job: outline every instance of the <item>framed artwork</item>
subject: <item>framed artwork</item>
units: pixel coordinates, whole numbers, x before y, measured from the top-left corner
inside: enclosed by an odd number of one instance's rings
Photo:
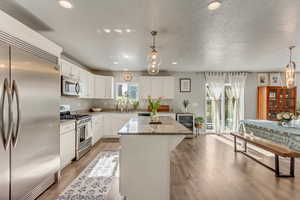
[[[191,92],[191,79],[189,78],[180,78],[180,92]]]
[[[270,85],[273,86],[281,86],[282,84],[281,78],[281,74],[279,73],[270,73]]]
[[[268,86],[269,84],[269,74],[267,73],[258,73],[258,78],[257,76],[258,82],[258,86]]]

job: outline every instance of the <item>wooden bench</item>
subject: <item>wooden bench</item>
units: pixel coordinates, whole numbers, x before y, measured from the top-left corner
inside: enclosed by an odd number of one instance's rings
[[[231,133],[232,136],[234,136],[234,150],[235,152],[239,152],[254,160],[255,161],[269,169],[275,172],[276,177],[293,177],[296,175],[294,174],[295,168],[295,158],[299,158],[300,157],[300,153],[298,152],[292,151],[287,148],[287,147],[267,141],[260,139],[253,138],[245,136],[235,133]],[[275,157],[275,169],[263,163],[247,153],[247,143],[249,143],[272,153],[274,153]],[[287,175],[281,174],[280,171],[279,160],[279,156],[283,157],[287,157],[290,158],[290,173]],[[237,149],[237,138],[244,141],[245,142],[244,149],[243,151]]]

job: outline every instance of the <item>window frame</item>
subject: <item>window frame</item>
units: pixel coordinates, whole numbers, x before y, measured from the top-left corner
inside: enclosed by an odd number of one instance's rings
[[[134,85],[138,88],[137,89],[136,99],[130,98],[128,98],[129,100],[134,101],[139,101],[140,99],[140,93],[139,89],[140,91],[139,84],[136,82],[116,82],[115,85],[116,90],[115,91],[115,95],[114,95],[116,100],[122,96],[118,96],[118,86],[121,85],[128,85],[126,86],[127,88],[127,93],[128,91],[128,86],[130,85]]]

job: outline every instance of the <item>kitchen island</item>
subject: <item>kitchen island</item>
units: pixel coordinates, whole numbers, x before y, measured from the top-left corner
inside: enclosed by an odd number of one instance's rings
[[[120,129],[118,133],[120,136],[121,147],[120,156],[120,194],[130,200],[170,200],[170,155],[172,150],[188,135],[192,135],[192,131],[191,131],[170,117],[160,117],[161,124],[154,125],[149,123],[151,118],[139,116],[133,118]]]

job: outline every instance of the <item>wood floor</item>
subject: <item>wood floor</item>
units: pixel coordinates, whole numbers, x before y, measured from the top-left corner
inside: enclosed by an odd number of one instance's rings
[[[231,146],[220,141],[214,136],[209,135],[197,137],[196,139],[184,140],[177,148],[174,152],[171,159],[171,200],[283,200],[287,199],[292,200],[300,199],[300,162],[296,159],[296,178],[276,178],[273,172],[267,169],[241,154],[235,154]],[[56,199],[64,189],[96,156],[100,152],[104,150],[111,150],[120,148],[119,142],[100,142],[85,156],[79,161],[73,163],[67,167],[62,172],[62,176],[60,184],[55,184],[40,197],[39,200],[45,200]],[[119,200],[118,187],[118,180],[114,180],[113,188],[107,200]],[[273,166],[273,158],[267,157],[259,156],[265,162]],[[287,168],[287,160],[281,160],[283,168]]]

